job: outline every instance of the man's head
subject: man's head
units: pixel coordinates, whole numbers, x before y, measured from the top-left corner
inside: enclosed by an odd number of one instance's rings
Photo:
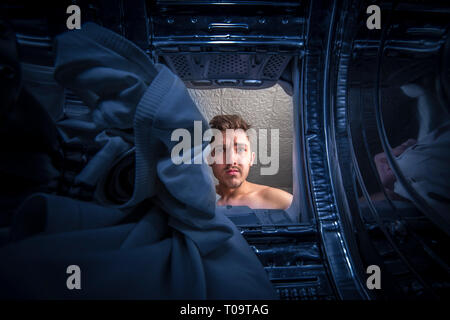
[[[219,181],[221,185],[227,188],[238,188],[246,179],[249,173],[250,166],[252,165],[255,158],[255,153],[251,151],[249,139],[246,132],[251,127],[247,122],[238,115],[217,115],[210,122],[210,127],[221,131],[222,136],[215,136],[213,139],[212,153],[211,154],[214,160],[213,164],[211,165],[214,175]]]

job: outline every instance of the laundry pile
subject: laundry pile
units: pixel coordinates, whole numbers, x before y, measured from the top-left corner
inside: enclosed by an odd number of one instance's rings
[[[260,262],[232,222],[221,213],[215,211],[215,189],[206,164],[174,164],[171,160],[171,151],[176,141],[171,141],[171,133],[178,128],[188,129],[193,137],[194,121],[202,121],[204,129],[209,126],[191,99],[182,81],[163,65],[154,65],[145,53],[127,39],[90,22],[78,30],[65,33],[57,37],[57,50],[54,77],[61,86],[77,94],[90,109],[83,120],[64,119],[58,123],[59,128],[83,128],[91,132],[93,140],[102,147],[93,156],[75,178],[79,183],[95,186],[119,155],[134,148],[135,157],[134,186],[131,197],[122,203],[109,203],[100,197],[85,201],[53,193],[39,192],[31,193],[14,213],[6,235],[0,246],[0,298],[57,299],[275,299],[274,290]],[[79,289],[70,288],[68,266],[77,266],[81,280]],[[133,141],[117,133],[127,131],[133,133]],[[59,173],[49,169],[56,180]],[[11,170],[21,170],[10,162]],[[197,149],[204,146],[192,144]]]

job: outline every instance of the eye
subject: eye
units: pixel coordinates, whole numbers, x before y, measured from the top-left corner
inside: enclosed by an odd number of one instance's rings
[[[215,149],[216,153],[219,154],[223,153],[225,151],[224,148],[221,148],[219,147]]]

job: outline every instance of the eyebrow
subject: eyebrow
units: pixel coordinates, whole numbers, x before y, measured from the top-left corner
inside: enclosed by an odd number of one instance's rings
[[[233,144],[235,145],[233,146],[242,146],[246,147],[249,145],[245,143],[240,142],[242,143],[237,142]],[[226,146],[225,142],[224,144],[223,142],[223,146]]]

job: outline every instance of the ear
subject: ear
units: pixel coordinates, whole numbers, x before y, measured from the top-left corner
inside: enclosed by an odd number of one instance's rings
[[[210,152],[206,157],[206,161],[209,166],[211,167],[215,164],[214,157]]]
[[[255,156],[255,152],[252,152],[251,155],[251,159],[250,166],[252,166],[254,162],[256,154]]]

